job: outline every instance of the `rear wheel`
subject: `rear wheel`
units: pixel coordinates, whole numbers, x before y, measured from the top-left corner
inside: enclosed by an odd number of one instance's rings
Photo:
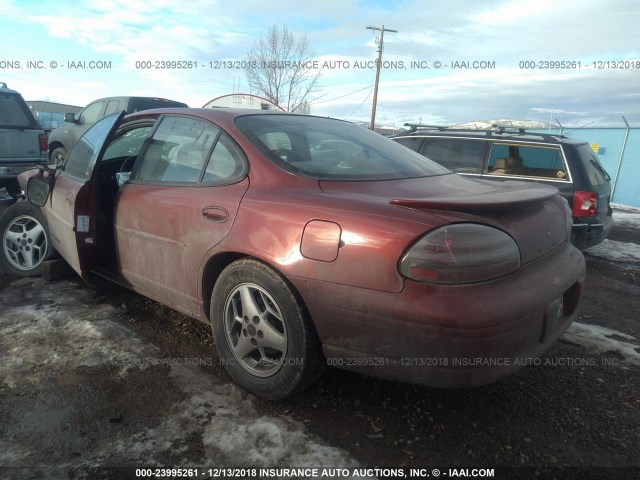
[[[53,255],[54,251],[50,244],[48,228],[45,220],[39,208],[27,202],[20,202],[10,206],[0,217],[0,232],[2,240],[2,253],[0,257],[0,264],[5,272],[20,276],[40,276],[42,262]]]
[[[280,399],[298,392],[316,380],[325,364],[317,336],[305,307],[282,276],[262,263],[251,259],[242,259],[231,264],[221,274],[213,290],[211,305],[211,316],[212,328],[217,350],[229,373],[237,384],[254,394],[270,399]]]

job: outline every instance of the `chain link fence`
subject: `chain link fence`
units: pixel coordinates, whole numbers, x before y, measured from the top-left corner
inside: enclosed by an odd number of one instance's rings
[[[619,128],[587,128],[573,129],[568,127],[551,129],[551,133],[558,134],[562,132],[565,136],[590,143],[596,152],[600,163],[611,176],[612,192],[612,203],[640,208],[640,128],[627,126]]]

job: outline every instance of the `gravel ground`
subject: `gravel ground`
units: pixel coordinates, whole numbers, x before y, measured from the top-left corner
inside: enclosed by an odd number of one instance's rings
[[[490,386],[466,390],[440,390],[380,380],[329,368],[318,383],[293,399],[274,403],[254,397],[232,385],[215,352],[209,327],[133,293],[105,283],[95,293],[75,278],[48,283],[41,279],[20,279],[0,274],[0,352],[4,360],[0,368],[0,478],[135,478],[135,468],[172,467],[358,467],[402,469],[406,477],[418,477],[410,468],[424,468],[422,478],[433,477],[432,469],[440,469],[444,478],[475,468],[495,469],[495,478],[637,478],[640,474],[640,364],[633,355],[640,355],[640,259],[627,258],[615,260],[587,252],[587,289],[577,326],[537,364]],[[609,240],[640,245],[640,226],[632,222],[615,228]],[[385,477],[385,471],[361,470],[362,475]],[[203,471],[199,478],[211,478]]]

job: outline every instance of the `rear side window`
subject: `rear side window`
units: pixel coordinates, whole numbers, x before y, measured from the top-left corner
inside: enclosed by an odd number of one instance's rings
[[[577,151],[579,156],[588,176],[590,182],[592,186],[597,187],[605,184],[610,181],[610,176],[601,165],[591,147],[587,144],[582,144],[577,147]]]
[[[274,114],[240,116],[236,120],[236,124],[245,136],[270,160],[281,168],[291,173],[321,180],[361,181],[368,180],[385,180],[422,177],[452,173],[445,168],[383,136],[356,125],[341,121],[327,118],[298,115]]]
[[[486,142],[480,141],[454,139],[434,138],[426,138],[422,153],[432,160],[457,173],[473,173],[480,174],[482,171],[486,146]]]
[[[559,147],[543,145],[539,146],[528,145],[502,144],[495,143],[491,147],[487,173],[491,175],[503,175],[516,176],[539,177],[560,180],[568,180],[568,171],[564,162],[562,153]]]
[[[219,129],[207,122],[196,119],[185,117],[166,116],[162,119],[149,144],[144,152],[140,167],[134,175],[132,179],[140,181],[179,183],[194,183],[199,181],[205,164],[220,133]]]
[[[215,146],[202,179],[202,182],[228,183],[239,180],[244,176],[245,168],[245,163],[242,155],[239,150],[229,138],[221,134]]]
[[[36,128],[36,123],[34,118],[23,99],[19,95],[4,93],[0,95],[0,127],[29,128]]]

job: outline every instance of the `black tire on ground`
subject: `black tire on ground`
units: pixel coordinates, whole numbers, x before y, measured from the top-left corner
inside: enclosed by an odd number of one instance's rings
[[[56,254],[50,243],[49,229],[39,208],[26,201],[20,201],[8,207],[0,216],[0,265],[6,273],[24,277],[40,275],[42,262]]]
[[[64,162],[67,156],[67,152],[65,148],[63,147],[59,147],[55,149],[54,149],[51,155],[50,159],[50,163],[56,165],[57,167],[61,166]]]
[[[6,188],[8,194],[14,197],[18,197],[21,193],[21,189],[19,184],[17,178],[9,178],[11,179],[0,180],[0,188]]]
[[[210,316],[216,349],[229,374],[238,385],[252,393],[271,400],[276,400],[295,394],[317,380],[326,365],[317,335],[306,308],[288,283],[280,274],[261,262],[251,259],[240,259],[223,270],[212,292]]]

